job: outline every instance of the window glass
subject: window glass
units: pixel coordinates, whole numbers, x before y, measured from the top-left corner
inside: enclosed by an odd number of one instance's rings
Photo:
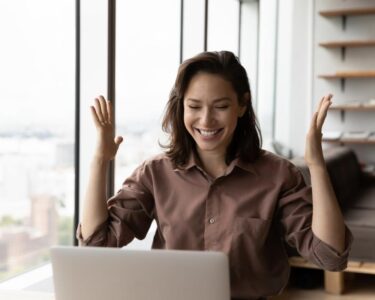
[[[239,9],[239,1],[227,0],[216,0],[214,1],[209,1],[208,10],[208,34],[207,45],[208,51],[218,51],[225,50],[230,51],[238,55]]]
[[[204,49],[204,18],[205,0],[190,0],[188,1],[184,0],[183,27],[183,59],[189,58],[203,51]]]
[[[130,175],[136,166],[151,156],[162,151],[158,145],[158,141],[162,141],[161,123],[164,110],[168,97],[176,76],[179,63],[180,38],[180,2],[175,0],[161,1],[146,0],[141,2],[133,1],[121,1],[117,2],[116,59],[116,113],[117,133],[125,138],[116,157],[116,184],[115,191],[119,187],[125,178]]]
[[[73,236],[74,180],[74,114],[75,10],[74,1],[26,0],[0,1],[0,36],[1,42],[0,67],[0,196],[0,281],[42,264],[49,260],[49,247],[55,244],[72,245]]]
[[[180,2],[175,0],[156,1],[146,0],[141,2],[133,1],[117,1],[116,56],[116,116],[117,134],[122,135],[124,140],[116,157],[115,172],[115,191],[119,188],[126,177],[128,177],[141,162],[162,151],[158,144],[159,140],[162,144],[166,139],[161,129],[163,112],[176,76],[179,63],[180,43]],[[154,222],[145,240],[141,241],[134,240],[127,248],[150,248],[156,227]]]

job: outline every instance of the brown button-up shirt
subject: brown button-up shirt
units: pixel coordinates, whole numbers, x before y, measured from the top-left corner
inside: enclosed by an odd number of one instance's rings
[[[343,270],[346,266],[352,237],[350,231],[346,231],[346,248],[343,253],[339,253],[314,235],[311,228],[312,216],[312,199],[311,188],[306,186],[302,176],[295,166],[288,161],[264,150],[259,159],[253,163],[245,163],[238,159],[232,161],[222,176],[215,179],[209,176],[199,165],[193,155],[183,169],[175,169],[169,159],[164,153],[142,163],[125,182],[116,195],[108,200],[109,219],[91,236],[83,241],[79,227],[77,235],[82,245],[121,247],[131,242],[134,237],[142,239],[146,236],[152,221],[156,219],[157,229],[151,248],[157,249],[178,249],[222,251],[228,255],[230,264],[231,288],[232,297],[238,299],[253,299],[279,294],[287,283],[290,270],[284,242],[296,248],[300,255],[324,269],[333,270]]]

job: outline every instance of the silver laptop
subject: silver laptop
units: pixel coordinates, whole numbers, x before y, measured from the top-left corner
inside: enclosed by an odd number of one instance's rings
[[[224,253],[200,251],[166,250],[128,250],[116,248],[82,247],[52,247],[51,252],[52,265],[56,300],[188,300],[230,300],[230,292],[228,258]]]

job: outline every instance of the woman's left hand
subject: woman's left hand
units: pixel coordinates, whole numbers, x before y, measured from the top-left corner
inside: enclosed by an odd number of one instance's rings
[[[317,111],[313,115],[309,131],[306,137],[305,156],[305,160],[308,167],[324,165],[324,160],[322,146],[322,129],[327,113],[329,107],[332,103],[332,95],[328,94],[322,98],[319,104]]]

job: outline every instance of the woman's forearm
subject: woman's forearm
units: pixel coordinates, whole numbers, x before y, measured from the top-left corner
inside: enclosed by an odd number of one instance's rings
[[[334,191],[332,187],[328,173],[325,165],[309,167],[311,178],[313,203],[313,207],[312,230],[317,237],[335,249],[340,253],[344,252],[345,242],[345,226],[343,217]]]
[[[106,201],[107,197],[106,192],[107,170],[109,165],[109,161],[102,159],[96,156],[91,163],[90,174],[87,189],[84,200],[83,209],[83,213],[82,217],[81,226],[82,237],[85,239],[92,235],[101,223],[102,224],[108,217],[108,213]]]

